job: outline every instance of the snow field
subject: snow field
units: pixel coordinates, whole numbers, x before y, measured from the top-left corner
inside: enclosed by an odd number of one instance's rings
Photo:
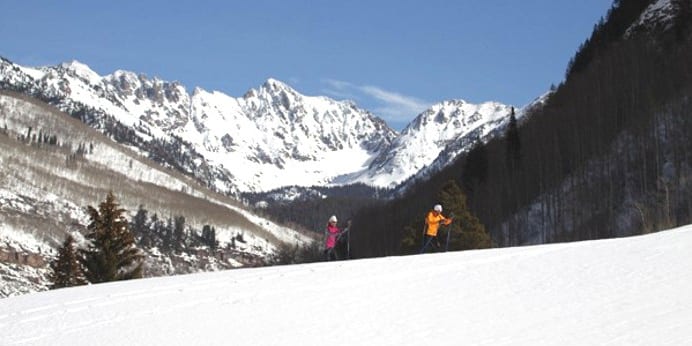
[[[688,270],[692,259],[692,226],[645,236],[609,240],[451,253],[236,270],[102,284],[37,293],[0,300],[0,340],[9,345],[146,345],[151,344],[318,345],[456,345],[460,344],[527,345],[543,344],[552,345],[680,345],[692,343],[688,327],[692,321],[692,271]]]

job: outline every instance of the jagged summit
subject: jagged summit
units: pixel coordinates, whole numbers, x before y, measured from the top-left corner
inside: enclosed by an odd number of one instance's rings
[[[87,65],[76,60],[73,60],[69,62],[64,62],[59,65],[59,67],[73,74],[78,77],[82,78],[92,83],[97,83],[103,78],[100,76]]]
[[[270,90],[293,90],[293,88],[292,88],[286,84],[276,79],[272,78],[268,78],[262,85],[262,88]]]

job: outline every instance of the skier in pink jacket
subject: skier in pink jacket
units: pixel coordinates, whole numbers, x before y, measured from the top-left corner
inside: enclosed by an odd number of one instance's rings
[[[326,260],[338,260],[338,258],[335,247],[336,247],[338,237],[341,231],[337,226],[337,219],[335,215],[332,215],[329,219],[325,232],[326,237],[325,242],[325,252]]]

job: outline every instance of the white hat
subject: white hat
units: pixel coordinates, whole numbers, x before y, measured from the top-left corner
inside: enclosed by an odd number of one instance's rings
[[[442,210],[443,210],[441,205],[440,204],[436,204],[433,209],[434,211],[438,212],[442,212]]]
[[[329,218],[329,222],[337,222],[337,217],[334,215],[333,215]]]

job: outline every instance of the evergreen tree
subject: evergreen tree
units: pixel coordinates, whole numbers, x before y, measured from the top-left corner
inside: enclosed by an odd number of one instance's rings
[[[520,162],[521,156],[521,144],[515,111],[514,107],[511,107],[511,113],[506,135],[507,150],[506,152],[508,165],[511,170],[517,168]]]
[[[176,251],[182,251],[185,247],[185,242],[186,238],[184,228],[185,230],[185,221],[186,221],[184,216],[178,216],[174,218],[173,233],[173,246]]]
[[[162,230],[162,249],[165,251],[172,251],[174,244],[174,235],[173,231],[174,227],[173,220],[172,218],[168,218],[166,223]]]
[[[162,241],[164,233],[165,226],[162,220],[160,220],[158,216],[155,212],[150,219],[149,226],[152,234],[152,238],[154,242],[152,246],[162,247]]]
[[[133,218],[131,222],[130,228],[135,237],[139,239],[139,244],[142,246],[149,247],[153,246],[153,241],[151,231],[147,220],[148,216],[147,217],[148,212],[143,205],[140,205],[136,214]]]
[[[485,181],[488,174],[488,155],[486,146],[478,139],[476,144],[469,152],[465,159],[465,163],[462,175],[462,180],[464,181],[466,189],[473,191],[476,186]]]
[[[677,9],[676,14],[673,20],[673,28],[676,40],[681,41],[685,39],[689,34],[690,27],[692,27],[692,3],[688,0],[672,0],[672,3],[675,7]]]
[[[404,233],[401,240],[400,245],[400,250],[402,254],[417,254],[422,245],[423,234],[424,226],[419,226],[424,224],[424,214],[421,217],[413,221],[408,225],[404,227]]]
[[[142,277],[142,264],[143,256],[135,244],[135,239],[128,227],[128,222],[124,215],[126,211],[119,207],[112,192],[109,192],[104,202],[100,203],[98,210],[90,206],[86,207],[91,220],[87,228],[88,232],[87,237],[90,241],[89,247],[83,251],[83,262],[86,269],[86,277],[93,283],[105,282],[138,278]]]
[[[492,245],[490,237],[483,224],[481,224],[480,220],[469,211],[467,205],[467,198],[459,186],[452,179],[443,185],[438,195],[439,201],[444,206],[445,216],[454,215],[454,221],[450,225],[441,228],[442,232],[437,236],[441,237],[440,242],[444,244],[447,236],[446,232],[451,232],[450,237],[449,250],[462,250],[488,248]]]
[[[206,245],[210,247],[210,249],[214,250],[216,249],[218,245],[218,241],[216,239],[216,233],[215,228],[210,226],[211,225],[204,225],[202,231],[202,242]]]
[[[214,227],[212,227],[211,230],[211,232],[209,236],[209,245],[212,250],[215,250],[218,246],[218,242],[216,239],[216,231]]]
[[[57,258],[50,263],[51,272],[49,278],[52,283],[49,289],[61,288],[88,284],[84,275],[77,251],[75,240],[71,235],[68,235],[62,246],[59,248]]]
[[[444,210],[443,214],[447,217],[454,216],[454,220],[449,226],[441,226],[438,232],[438,239],[443,248],[446,246],[447,237],[449,231],[449,250],[461,250],[487,248],[491,247],[492,243],[489,235],[484,226],[480,223],[479,219],[470,213],[467,206],[467,198],[459,186],[452,180],[448,180],[442,187],[438,195],[438,200],[443,206]],[[425,213],[421,215],[404,227],[404,231],[402,239],[400,243],[400,249],[403,254],[416,254],[422,245]]]

